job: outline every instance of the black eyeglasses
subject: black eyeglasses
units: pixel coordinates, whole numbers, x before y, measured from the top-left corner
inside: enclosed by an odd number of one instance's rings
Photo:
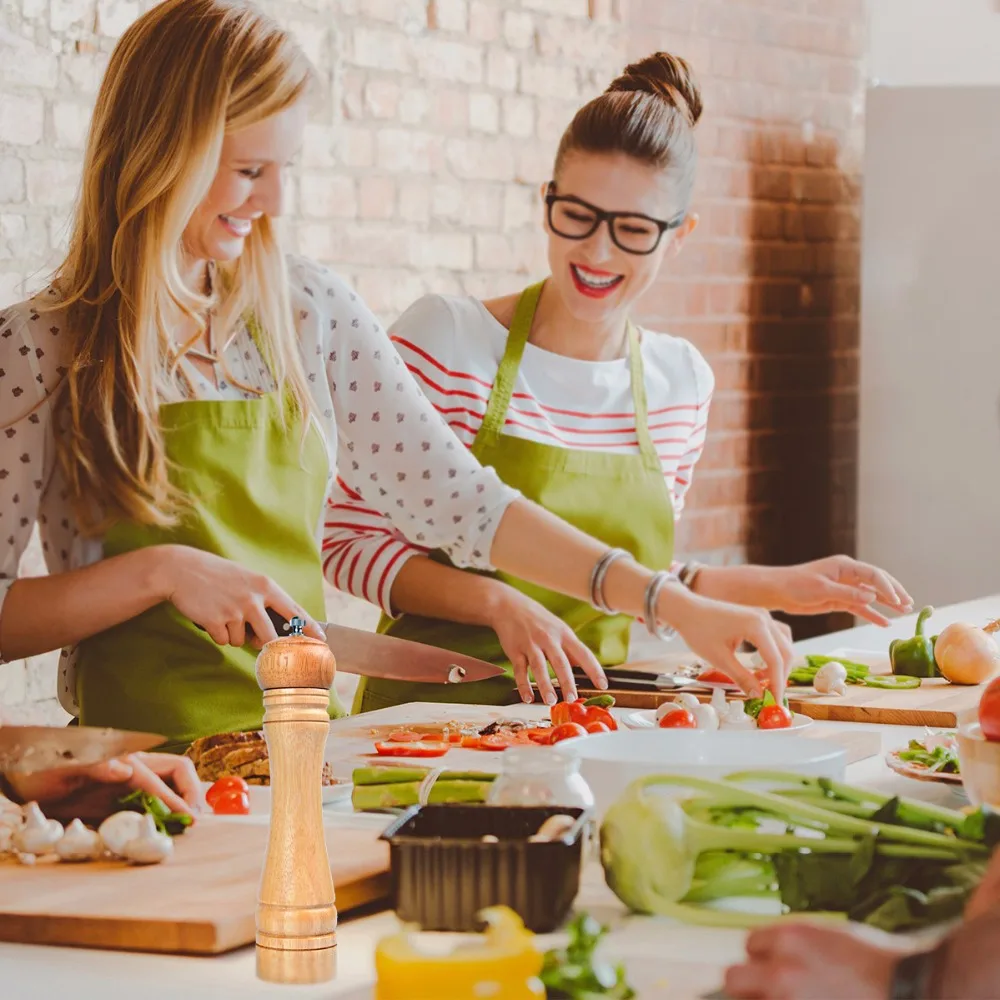
[[[647,255],[656,250],[665,232],[680,226],[686,217],[682,214],[669,222],[634,213],[604,211],[574,196],[562,196],[555,194],[555,184],[550,181],[545,199],[549,226],[559,236],[573,240],[582,240],[592,236],[603,222],[607,222],[612,241],[622,250],[630,254]]]

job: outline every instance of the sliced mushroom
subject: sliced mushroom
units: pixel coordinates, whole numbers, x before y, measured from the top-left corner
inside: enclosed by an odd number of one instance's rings
[[[25,824],[15,831],[12,840],[13,848],[22,853],[35,855],[50,853],[63,834],[63,827],[57,820],[47,820],[36,802],[30,802],[24,808]]]
[[[546,819],[536,833],[528,838],[530,842],[541,842],[558,840],[567,834],[577,821],[574,817],[563,814],[557,814]]]
[[[141,826],[138,835],[124,845],[124,857],[133,864],[153,864],[162,862],[172,854],[173,848],[173,842],[169,835],[158,833],[152,815],[144,814],[141,818]]]
[[[55,850],[62,861],[73,862],[94,860],[100,858],[103,853],[103,846],[100,837],[97,832],[89,829],[78,819],[74,819],[69,825],[59,841],[55,845]]]

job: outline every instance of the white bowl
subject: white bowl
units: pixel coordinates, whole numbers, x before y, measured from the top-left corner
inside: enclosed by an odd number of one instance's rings
[[[736,772],[756,770],[782,771],[843,780],[848,754],[843,747],[830,741],[792,736],[782,740],[761,739],[757,732],[657,730],[619,731],[566,741],[555,746],[555,751],[580,758],[580,772],[594,792],[596,814],[600,818],[635,778],[656,774],[678,774],[717,779]]]

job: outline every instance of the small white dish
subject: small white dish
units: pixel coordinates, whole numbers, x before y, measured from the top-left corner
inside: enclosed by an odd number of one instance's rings
[[[620,719],[628,729],[637,730],[658,729],[655,709],[626,711]],[[814,720],[800,713],[793,713],[792,724],[789,728],[781,729],[765,730],[757,729],[749,732],[766,733],[788,734],[798,732],[813,725]],[[722,730],[705,730],[714,733],[726,733]]]

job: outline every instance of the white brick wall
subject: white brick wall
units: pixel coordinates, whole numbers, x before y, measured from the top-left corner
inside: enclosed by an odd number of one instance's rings
[[[292,245],[343,272],[387,322],[427,290],[485,295],[511,291],[542,271],[538,187],[547,175],[558,134],[583,94],[580,66],[600,82],[609,79],[624,63],[626,42],[619,3],[574,0],[261,0],[261,5],[291,28],[328,81],[313,110],[298,175],[300,214],[288,219]],[[77,184],[90,107],[115,39],[153,0],[3,0],[0,23],[0,301],[10,301],[34,290],[56,261]],[[0,720],[63,721],[54,699],[54,657],[0,666]],[[330,592],[330,617],[356,625],[371,626],[377,615],[367,605]],[[36,548],[25,557],[24,572],[44,571]]]

